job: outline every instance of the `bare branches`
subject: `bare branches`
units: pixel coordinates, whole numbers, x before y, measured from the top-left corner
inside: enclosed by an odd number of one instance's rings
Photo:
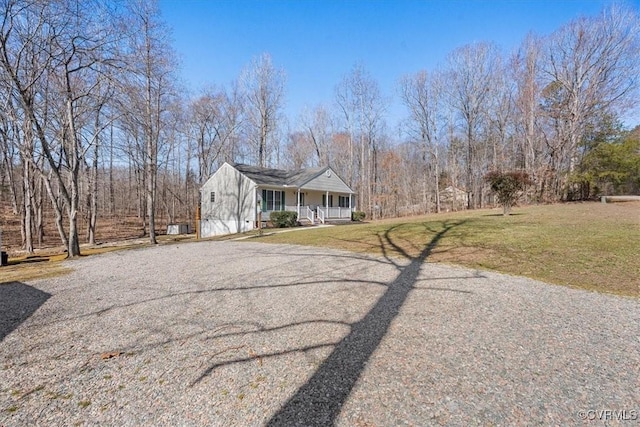
[[[349,139],[349,165],[358,164],[358,169],[350,167],[348,179],[350,184],[357,183],[358,195],[360,202],[361,209],[366,211],[370,217],[375,217],[374,213],[378,188],[377,158],[384,135],[385,124],[384,115],[386,111],[387,101],[383,96],[377,82],[362,65],[358,63],[343,79],[336,88],[335,93],[336,102],[342,114],[342,120],[345,131]]]
[[[199,181],[202,185],[221,164],[219,160],[221,156],[225,158],[231,157],[232,146],[242,123],[242,107],[238,98],[224,90],[216,91],[210,90],[191,102],[189,112],[190,118],[189,122],[192,138],[196,141],[199,170]]]
[[[423,168],[422,177],[422,200],[424,212],[428,212],[431,193],[433,193],[436,207],[436,212],[440,212],[440,193],[439,188],[440,184],[439,151],[440,139],[447,123],[443,117],[445,112],[444,101],[443,76],[439,74],[430,75],[424,70],[410,76],[406,76],[401,80],[400,87],[402,100],[409,113],[408,127],[410,138],[418,144],[422,153]],[[426,178],[429,174],[433,179],[433,186],[428,184],[432,181]]]
[[[257,159],[258,166],[267,166],[269,144],[275,133],[284,99],[284,90],[286,78],[283,70],[275,68],[268,53],[265,53],[253,60],[250,66],[244,70],[240,78],[240,83],[244,99],[246,104],[245,111],[247,115],[247,135],[257,149],[258,154]]]

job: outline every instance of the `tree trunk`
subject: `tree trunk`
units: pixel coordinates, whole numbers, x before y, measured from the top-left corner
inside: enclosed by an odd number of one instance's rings
[[[439,175],[438,158],[437,153],[434,157],[435,168],[434,172],[435,194],[436,208],[436,212],[439,213],[441,212],[440,198],[439,187]]]
[[[68,150],[70,175],[69,177],[70,197],[68,208],[69,228],[69,236],[67,257],[73,257],[80,256],[79,236],[77,225],[77,218],[79,203],[79,182],[80,156],[78,152],[79,143],[75,123],[75,119],[73,109],[72,92],[70,88],[70,77],[67,73],[67,111],[69,146]]]
[[[155,180],[153,174],[153,165],[149,165],[150,170],[149,175],[147,179],[147,214],[148,218],[149,230],[150,243],[157,244],[155,225]]]
[[[72,201],[71,206],[69,210],[69,231],[68,252],[67,257],[75,257],[80,256],[80,248],[78,231],[77,226],[77,218],[78,206],[79,198],[76,190],[72,188]]]
[[[44,203],[43,186],[44,177],[38,177],[38,184],[36,188],[36,233],[38,241],[38,247],[42,248],[44,236],[44,220],[43,205]]]
[[[5,164],[6,176],[8,181],[8,185],[10,193],[11,207],[13,215],[18,215],[19,211],[18,204],[18,196],[16,188],[16,183],[13,160],[13,155],[9,151],[9,144],[11,144],[6,135],[3,138],[3,159]]]
[[[59,202],[60,195],[56,196],[53,192],[51,185],[50,178],[47,176],[43,176],[43,181],[47,190],[47,193],[54,209],[55,219],[55,223],[63,246],[68,248],[68,239],[65,229],[64,231],[62,209]]]
[[[115,193],[114,186],[113,165],[114,151],[113,128],[113,122],[110,127],[110,140],[109,163],[109,213],[112,217],[115,213]]]
[[[160,110],[154,110],[153,105],[154,98],[152,88],[152,66],[151,68],[152,54],[151,41],[149,37],[149,32],[148,23],[145,23],[145,30],[147,37],[145,41],[146,43],[146,108],[145,126],[146,148],[146,170],[145,168],[146,182],[147,215],[149,223],[149,239],[151,244],[157,244],[155,228],[155,203],[156,177],[158,142],[156,135],[158,129],[154,129],[154,113],[159,121]]]
[[[31,167],[29,163],[25,162],[23,166],[23,219],[22,223],[24,240],[23,243],[24,250],[29,254],[35,253],[34,252],[32,230],[33,213],[32,206],[32,202],[33,198],[32,194]]]
[[[97,110],[94,126],[95,139],[94,142],[94,153],[91,171],[90,174],[90,182],[89,221],[88,228],[89,226],[89,244],[94,245],[96,244],[95,233],[96,235],[97,211],[98,176],[99,136],[100,127],[99,123],[100,109]]]

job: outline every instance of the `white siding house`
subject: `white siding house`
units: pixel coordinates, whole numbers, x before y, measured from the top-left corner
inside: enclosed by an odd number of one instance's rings
[[[329,167],[304,169],[293,171],[264,168],[240,164],[232,165],[224,163],[207,181],[201,188],[201,236],[204,237],[249,231],[257,227],[258,217],[263,221],[268,221],[271,212],[286,210],[297,212],[299,221],[314,223],[337,219],[349,220],[354,207],[353,192],[337,174]]]

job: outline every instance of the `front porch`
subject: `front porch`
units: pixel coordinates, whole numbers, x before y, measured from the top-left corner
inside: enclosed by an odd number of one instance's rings
[[[339,192],[321,191],[299,188],[291,189],[286,188],[282,190],[267,188],[261,189],[261,215],[262,221],[269,221],[271,212],[278,211],[287,211],[296,212],[298,221],[314,224],[324,224],[328,221],[350,221],[354,210],[353,195],[351,194]],[[297,204],[286,203],[286,201],[294,200]]]
[[[310,206],[285,206],[284,210],[298,213],[298,221],[303,222],[307,221],[311,224],[324,224],[329,221],[341,220],[344,221],[350,221],[353,208],[335,207]],[[271,212],[280,211],[281,210],[269,210],[263,211],[261,217],[262,221],[269,221]]]

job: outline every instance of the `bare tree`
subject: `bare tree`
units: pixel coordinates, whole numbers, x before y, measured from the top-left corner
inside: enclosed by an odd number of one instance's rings
[[[435,197],[436,212],[440,212],[441,208],[440,203],[439,178],[440,174],[439,161],[439,139],[445,125],[442,117],[443,111],[443,93],[441,76],[437,74],[430,75],[425,71],[421,71],[413,75],[406,76],[402,79],[400,85],[402,100],[409,112],[408,128],[411,139],[419,144],[422,152],[423,170],[422,189],[424,209],[428,211],[428,201],[429,197],[427,189],[428,185],[427,172],[431,168],[433,181],[433,189]]]
[[[550,143],[552,166],[558,174],[558,192],[565,188],[567,175],[575,169],[579,145],[588,127],[606,115],[617,116],[635,100],[638,94],[638,69],[640,65],[640,53],[638,49],[640,26],[638,16],[634,10],[614,5],[604,10],[597,18],[581,18],[573,21],[551,35],[546,44],[545,59],[542,70],[544,82],[544,109],[553,122],[553,139]]]
[[[331,115],[325,107],[318,106],[312,110],[305,110],[301,116],[300,120],[306,137],[312,145],[316,158],[314,164],[318,166],[327,165],[330,163],[329,148],[333,126]]]
[[[232,157],[226,153],[233,151],[232,145],[242,123],[240,102],[233,92],[229,94],[226,90],[209,90],[190,103],[190,124],[191,132],[196,142],[199,171],[199,181],[201,185],[219,166],[219,159]]]
[[[487,106],[490,102],[490,98],[497,70],[498,52],[495,45],[484,43],[479,43],[456,49],[449,57],[448,99],[452,107],[457,111],[466,145],[466,180],[469,208],[481,207],[482,199],[482,177],[486,169],[484,153],[485,147],[482,134],[486,132],[488,125]]]
[[[247,117],[247,135],[257,151],[257,162],[259,166],[266,166],[268,162],[269,149],[275,134],[280,112],[283,106],[286,77],[283,70],[275,68],[268,53],[265,53],[253,60],[249,67],[242,72],[240,80],[245,102],[245,110]]]
[[[111,96],[111,90],[108,86],[101,94],[98,89],[94,101],[93,112],[95,116],[93,122],[93,126],[91,130],[87,130],[87,142],[94,148],[90,156],[88,151],[83,157],[85,164],[85,169],[88,170],[88,219],[87,224],[89,244],[96,244],[96,232],[98,213],[99,161],[102,144],[102,137],[105,130],[111,127],[112,123],[115,118],[112,113],[110,118],[103,119],[104,110],[108,101]],[[107,81],[103,86],[109,83]],[[87,162],[90,158],[90,164]]]
[[[341,113],[347,135],[349,136],[350,160],[353,164],[355,140],[359,151],[358,164],[359,168],[357,177],[358,189],[358,197],[362,208],[366,207],[368,215],[373,218],[375,198],[378,187],[377,158],[385,126],[384,116],[386,109],[386,101],[381,94],[378,84],[362,65],[356,65],[336,88],[336,102]],[[352,173],[350,185],[355,181]]]
[[[158,153],[163,128],[166,124],[164,117],[167,111],[170,99],[175,96],[175,75],[176,65],[172,50],[167,39],[168,30],[161,19],[156,2],[149,2],[141,0],[134,0],[129,11],[133,32],[131,36],[131,53],[130,64],[132,64],[128,93],[132,102],[128,104],[135,109],[129,112],[140,134],[135,136],[143,138],[144,143],[143,160],[144,184],[146,203],[146,214],[148,219],[150,243],[157,244],[155,215],[156,211],[156,197],[158,170]]]
[[[68,222],[68,241],[59,225],[60,238],[67,244],[69,257],[80,255],[77,220],[79,205],[79,179],[81,160],[87,148],[83,141],[81,127],[94,91],[98,64],[108,64],[108,49],[115,41],[110,23],[112,16],[102,3],[84,3],[67,0],[52,2],[40,2],[20,0],[6,0],[4,6],[0,38],[0,68],[3,73],[3,80],[8,84],[20,110],[18,115],[23,121],[25,135],[29,141],[32,135],[44,157],[48,171],[40,163],[30,160],[31,165],[44,180],[53,177],[59,194],[66,209]],[[50,197],[54,199],[52,186],[47,182],[47,187]],[[54,207],[61,208],[60,204],[55,202]],[[29,149],[27,145],[21,145],[22,149]]]
[[[488,169],[501,171],[505,169],[512,169],[511,158],[507,158],[506,153],[509,143],[514,133],[514,107],[515,85],[507,64],[503,63],[499,57],[496,66],[496,72],[487,107],[488,113],[488,131],[486,136],[488,144]]]
[[[547,177],[544,158],[544,145],[541,126],[542,112],[540,108],[541,91],[540,74],[541,60],[543,41],[539,38],[530,33],[525,39],[517,53],[511,58],[511,72],[515,85],[514,110],[515,142],[511,153],[513,168],[527,171],[537,186],[537,197],[542,198],[542,190]]]

